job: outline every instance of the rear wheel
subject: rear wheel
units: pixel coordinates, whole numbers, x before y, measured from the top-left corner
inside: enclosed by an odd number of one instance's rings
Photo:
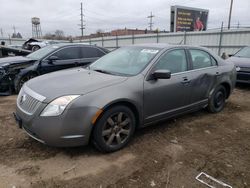
[[[15,87],[17,94],[19,92],[24,84],[24,83],[37,76],[37,75],[33,73],[28,73],[30,74],[27,74],[23,76],[19,79],[17,83],[16,88]]]
[[[40,46],[36,45],[34,46],[33,46],[31,50],[32,50],[32,52],[36,51],[40,49]]]
[[[224,86],[221,85],[217,87],[214,91],[210,99],[209,98],[208,111],[212,113],[217,113],[223,110],[225,106],[226,96],[226,90]]]
[[[116,106],[107,110],[98,121],[95,126],[92,140],[97,149],[98,149],[104,152],[111,152],[116,151],[124,147],[130,140],[135,130],[135,123],[136,125],[135,117],[133,113],[128,107],[124,106]]]

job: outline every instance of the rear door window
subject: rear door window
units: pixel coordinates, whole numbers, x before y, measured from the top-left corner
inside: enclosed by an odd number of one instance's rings
[[[91,58],[100,57],[104,55],[104,52],[103,52],[97,48],[91,47],[81,47],[81,50],[82,58]]]
[[[193,69],[198,69],[214,66],[218,63],[206,52],[201,50],[194,49],[190,49],[192,50],[189,50],[191,56],[193,67]]]

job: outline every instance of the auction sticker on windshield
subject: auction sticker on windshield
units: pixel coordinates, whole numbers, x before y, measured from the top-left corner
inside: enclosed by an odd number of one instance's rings
[[[149,49],[144,49],[140,52],[144,53],[148,53],[155,54],[159,52],[159,50]]]

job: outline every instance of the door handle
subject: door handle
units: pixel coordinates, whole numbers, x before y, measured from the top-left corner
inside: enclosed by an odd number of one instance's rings
[[[185,84],[191,83],[190,82],[190,81],[187,77],[183,77],[183,81],[180,83]]]

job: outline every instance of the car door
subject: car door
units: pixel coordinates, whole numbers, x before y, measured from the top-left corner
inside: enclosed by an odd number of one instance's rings
[[[190,81],[189,76],[190,78],[189,66],[186,53],[184,49],[173,49],[175,50],[168,51],[159,58],[158,62],[154,65],[149,74],[151,74],[156,70],[161,70],[163,69],[171,71],[171,79],[159,79],[155,80],[153,79],[144,81],[144,119],[146,124],[154,121],[170,117],[185,110],[189,104],[189,101],[191,92]]]
[[[220,74],[219,67],[218,69],[217,62],[213,56],[207,52],[203,50],[199,49],[188,49],[188,53],[190,58],[192,68],[192,72],[193,74],[191,76],[192,82],[190,83],[192,88],[193,88],[192,93],[190,100],[191,103],[193,104],[197,103],[202,102],[206,103],[209,95],[209,93],[216,82],[217,78]]]
[[[74,47],[70,46],[72,47],[65,47],[60,49],[54,53],[53,53],[47,57],[42,62],[40,68],[40,72],[43,74],[59,70],[70,68],[77,66],[80,62],[81,58],[80,57],[80,48],[78,47]],[[56,59],[50,60],[50,59],[52,57]]]
[[[80,65],[82,66],[86,66],[90,64],[98,59],[102,56],[106,54],[105,53],[99,49],[95,47],[89,46],[84,46],[86,47],[81,47],[81,58]]]

